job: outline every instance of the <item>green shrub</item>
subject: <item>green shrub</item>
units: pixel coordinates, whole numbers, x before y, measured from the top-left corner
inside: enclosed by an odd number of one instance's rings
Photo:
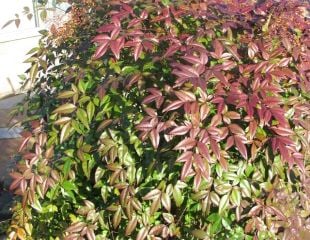
[[[88,1],[73,1],[72,19],[60,29],[53,28],[52,35],[44,34],[39,46],[30,52],[31,66],[27,80],[33,84],[26,100],[28,118],[23,123],[25,140],[21,147],[22,159],[12,174],[13,181],[11,188],[18,196],[9,233],[10,239],[236,239],[309,239],[310,190],[309,185],[309,97],[309,24],[304,17],[304,10],[308,5],[299,1],[206,1],[198,4],[193,1],[163,1],[156,1]]]

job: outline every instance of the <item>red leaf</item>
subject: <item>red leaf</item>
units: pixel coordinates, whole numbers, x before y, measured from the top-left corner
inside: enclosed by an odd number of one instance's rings
[[[214,115],[211,121],[210,125],[215,127],[220,124],[222,123],[222,116],[219,114],[215,115]]]
[[[175,94],[181,101],[186,102],[191,102],[196,101],[196,98],[194,93],[182,90],[180,91],[175,91]]]
[[[233,146],[234,144],[234,136],[230,136],[230,138],[229,136],[226,142],[226,145],[225,150],[227,150]]]
[[[181,179],[183,182],[185,178],[191,174],[192,170],[192,161],[191,159],[187,161],[186,161],[184,165],[183,166],[181,173]]]
[[[137,60],[140,56],[142,52],[142,43],[140,42],[139,44],[138,42],[134,49],[134,58],[136,62]]]
[[[185,103],[181,102],[183,101],[178,100],[174,101],[167,106],[167,107],[163,109],[163,112],[166,112],[174,110],[179,108]]]
[[[153,129],[150,133],[150,137],[152,144],[155,149],[157,149],[159,145],[160,137],[158,132],[157,129]]]
[[[163,57],[165,58],[171,56],[180,49],[181,45],[180,43],[175,43],[171,45],[170,45]]]
[[[197,144],[198,149],[200,154],[202,155],[210,161],[211,161],[211,157],[210,156],[209,150],[205,143],[199,142]]]
[[[292,136],[294,133],[291,129],[282,127],[271,127],[272,130],[277,134],[281,136]]]
[[[178,143],[177,146],[174,147],[174,150],[183,150],[192,149],[196,144],[196,140],[191,138],[187,138]]]
[[[219,159],[219,162],[222,168],[226,171],[228,170],[228,163],[226,159],[221,155]]]
[[[245,133],[243,129],[239,126],[236,124],[230,124],[229,127],[230,131],[234,134],[239,135],[245,135]]]
[[[250,139],[253,139],[254,135],[255,136],[257,128],[257,123],[254,119],[253,121],[251,121],[249,125],[249,129]]]
[[[192,152],[188,151],[183,153],[182,153],[180,157],[175,161],[178,162],[184,162],[188,161],[192,158],[193,154]]]
[[[236,146],[238,150],[245,159],[247,159],[247,150],[245,145],[240,137],[241,136],[235,135],[234,138]]]
[[[147,131],[151,130],[154,126],[149,122],[142,122],[136,126],[137,129],[141,131]]]
[[[120,51],[124,46],[124,39],[125,38],[121,37],[115,40],[110,41],[110,46],[111,50],[116,58],[117,59],[121,58],[120,57]]]
[[[200,106],[200,117],[201,121],[205,120],[207,117],[210,111],[210,109],[208,105],[206,104],[204,104]]]
[[[211,148],[213,152],[218,160],[220,159],[220,149],[218,144],[215,140],[211,139],[210,138],[210,142]]]
[[[209,172],[207,168],[207,166],[208,162],[204,161],[203,160],[199,154],[195,154],[194,157],[195,162],[201,171],[202,174],[205,179],[208,180],[210,176],[209,177]]]
[[[215,54],[215,58],[221,58],[222,54],[224,50],[224,49],[221,43],[216,39],[217,40],[214,40],[212,44],[214,49]]]
[[[183,59],[192,64],[201,64],[201,62],[200,58],[199,58],[195,56],[191,56],[193,55],[189,56],[185,56],[181,57]]]
[[[103,42],[96,50],[94,55],[93,56],[94,59],[97,59],[103,56],[106,52],[108,48],[108,42]]]
[[[190,130],[192,126],[190,125],[188,126],[179,126],[175,128],[171,131],[168,133],[171,135],[184,135]]]

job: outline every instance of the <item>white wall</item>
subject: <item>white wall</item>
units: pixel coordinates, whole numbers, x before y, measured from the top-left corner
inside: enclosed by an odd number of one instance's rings
[[[0,98],[6,95],[19,91],[20,85],[20,79],[16,76],[22,73],[27,69],[28,65],[22,63],[26,58],[25,54],[33,47],[36,45],[39,38],[38,30],[35,26],[34,18],[30,21],[22,14],[24,5],[32,9],[32,0],[1,0],[0,17],[0,24],[1,28],[8,20],[15,18],[15,14],[18,13],[20,17],[21,21],[19,28],[16,28],[15,23],[11,24],[3,29],[0,29]]]
[[[15,18],[15,14],[18,13],[21,20],[19,28],[16,28],[15,24],[13,23],[3,29],[0,29],[0,98],[13,93],[18,93],[21,85],[18,75],[23,74],[25,70],[30,66],[22,62],[26,59],[26,53],[32,48],[36,46],[40,37],[39,30],[48,27],[52,20],[50,20],[46,23],[39,22],[40,27],[36,26],[35,18],[34,17],[30,20],[22,13],[25,6],[29,7],[32,12],[34,10],[32,0],[0,0],[0,28],[9,20]],[[51,19],[60,19],[56,16],[62,15],[63,11],[59,10],[55,12],[49,12],[48,16]],[[65,10],[68,6],[64,4],[59,7]],[[52,7],[50,3],[47,7]]]

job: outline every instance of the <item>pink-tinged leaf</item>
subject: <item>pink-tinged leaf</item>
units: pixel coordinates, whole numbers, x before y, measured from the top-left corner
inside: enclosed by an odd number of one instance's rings
[[[152,102],[156,100],[157,97],[158,99],[158,96],[154,95],[150,95],[146,97],[145,97],[142,102],[142,104],[147,104]]]
[[[132,7],[127,4],[123,3],[121,3],[122,8],[127,12],[133,14],[133,10]]]
[[[231,119],[240,119],[240,114],[236,112],[232,111],[229,111],[225,113],[225,116]]]
[[[191,149],[196,146],[196,140],[191,138],[187,138],[183,140],[177,144],[178,145],[174,147],[174,150],[186,150]]]
[[[220,124],[222,123],[222,116],[219,114],[215,114],[217,115],[214,115],[211,121],[210,125],[214,127],[215,127]]]
[[[265,210],[269,213],[275,215],[280,219],[283,221],[287,221],[287,219],[285,215],[278,209],[272,206],[266,206]]]
[[[228,163],[226,159],[221,155],[219,159],[218,159],[220,164],[223,169],[223,170],[228,171]]]
[[[201,121],[205,120],[209,114],[210,110],[209,106],[206,104],[204,104],[200,106],[200,112],[199,110],[200,116]]]
[[[230,136],[230,138],[229,136],[226,142],[225,150],[227,150],[231,148],[234,144],[234,136]]]
[[[9,188],[10,191],[12,191],[19,187],[20,183],[23,178],[18,178],[14,180],[11,184]]]
[[[254,119],[253,121],[251,121],[249,125],[249,129],[250,139],[253,139],[256,133],[257,129],[257,123]]]
[[[180,108],[182,106],[183,106],[184,103],[182,102],[183,101],[178,100],[174,101],[167,106],[167,107],[163,109],[163,112],[166,112],[174,110]]]
[[[192,64],[202,64],[200,58],[199,58],[195,56],[189,55],[190,56],[186,56],[180,57],[183,59]]]
[[[146,238],[148,234],[148,228],[144,227],[139,231],[139,232],[137,236],[136,240],[142,240],[146,239]]]
[[[198,142],[197,145],[198,149],[200,154],[210,161],[211,161],[211,159],[210,155],[209,150],[206,144],[201,142]]]
[[[229,84],[226,77],[225,76],[221,71],[213,71],[213,75],[218,79],[219,79],[221,83],[225,85],[229,85]]]
[[[198,191],[199,188],[201,183],[202,177],[201,178],[201,173],[196,171],[196,173],[194,179],[194,190],[197,191]]]
[[[125,38],[121,37],[115,40],[111,40],[110,42],[110,46],[111,50],[116,58],[117,59],[121,58],[120,57],[120,51],[124,46],[124,39]]]
[[[191,174],[192,170],[192,160],[189,160],[185,162],[182,169],[181,174],[181,180],[184,181],[186,177],[187,177]]]
[[[157,117],[157,113],[154,109],[150,108],[145,108],[144,110],[150,117],[155,118]]]
[[[217,40],[214,40],[212,44],[213,46],[215,55],[213,56],[216,58],[221,58],[222,54],[224,50],[224,49],[221,43],[216,39]]]
[[[95,240],[96,238],[95,234],[93,229],[89,229],[89,227],[86,231],[86,235],[88,239],[89,240]]]
[[[190,161],[193,155],[193,153],[189,151],[182,153],[180,157],[175,161],[177,162],[183,162]]]
[[[131,76],[126,86],[126,89],[130,89],[131,86],[136,83],[140,81],[142,78],[141,74],[135,74]]]
[[[160,140],[160,137],[158,132],[157,129],[153,129],[150,133],[150,138],[153,146],[156,150],[158,148]]]
[[[173,43],[172,46],[171,44],[164,55],[164,58],[171,56],[181,48],[181,44],[179,43]]]
[[[248,215],[250,217],[257,216],[259,214],[263,207],[259,205],[254,206],[249,212]]]
[[[203,160],[199,154],[195,154],[194,157],[195,164],[198,166],[201,172],[201,173],[206,180],[207,180],[210,178],[209,171],[208,167],[209,169],[208,162]]]
[[[237,135],[234,136],[235,144],[238,150],[245,159],[247,159],[247,150],[245,144],[244,144],[242,139]]]
[[[104,25],[100,27],[99,26],[98,32],[102,32],[101,33],[105,32],[109,32],[113,31],[114,28],[115,30],[115,25],[113,24],[106,24]]]
[[[100,45],[99,46],[96,50],[94,55],[93,56],[94,59],[97,59],[103,56],[106,52],[108,48],[108,42],[105,42]]]
[[[153,125],[149,122],[142,122],[136,126],[137,129],[141,131],[150,131],[153,127]]]
[[[292,47],[290,41],[287,37],[285,37],[282,39],[282,43],[285,48],[290,52]]]
[[[255,55],[258,51],[259,50],[257,45],[255,43],[251,42],[250,44],[249,42],[248,49],[248,56],[252,59],[253,59]]]
[[[21,152],[26,148],[27,144],[29,141],[31,137],[31,136],[27,137],[23,140],[23,141],[19,148],[18,152]]]
[[[67,231],[65,232],[73,233],[82,231],[82,230],[86,225],[86,223],[81,222],[77,222],[73,224],[71,226],[65,230]]]
[[[181,78],[186,78],[184,79],[191,78],[195,78],[199,77],[199,75],[197,76],[198,73],[196,72],[197,74],[194,73],[190,71],[185,71],[184,69],[180,70],[175,69],[171,72]],[[193,68],[192,70],[194,71]]]
[[[117,27],[115,27],[111,33],[111,39],[116,39],[118,37],[121,30],[121,28]]]
[[[181,90],[179,91],[175,91],[175,95],[183,102],[191,102],[196,101],[196,97],[194,93],[187,91]]]
[[[190,130],[192,126],[190,125],[186,126],[179,126],[175,128],[171,131],[168,133],[171,135],[184,135]]]
[[[281,127],[271,127],[272,130],[277,134],[284,137],[289,136],[290,136],[294,135],[294,131],[290,130],[292,129]]]
[[[245,133],[243,129],[239,126],[236,124],[231,124],[229,125],[229,129],[233,134],[240,135],[245,135]]]
[[[136,62],[140,56],[142,52],[142,47],[143,49],[142,43],[137,43],[137,44],[134,49],[134,58]]]
[[[111,39],[108,35],[103,34],[99,34],[101,35],[96,35],[98,36],[94,37],[92,41],[95,42],[102,44],[108,42],[109,42],[110,38]]]
[[[141,199],[146,200],[152,200],[158,198],[159,195],[160,197],[161,191],[158,189],[154,189],[152,190],[148,193]]]
[[[283,58],[279,61],[278,66],[280,67],[284,67],[288,66],[288,65],[291,60],[291,58]]]
[[[210,139],[210,145],[212,150],[214,154],[219,161],[220,158],[220,150],[219,146],[217,142],[211,138]]]

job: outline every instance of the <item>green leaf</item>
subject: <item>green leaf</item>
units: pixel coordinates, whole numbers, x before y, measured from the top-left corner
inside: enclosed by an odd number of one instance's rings
[[[38,199],[37,198],[31,206],[40,213],[44,210],[43,209]]]
[[[230,200],[232,203],[233,204],[236,206],[240,206],[241,200],[241,196],[240,189],[236,188],[234,188],[231,193]]]
[[[62,188],[66,191],[76,191],[77,189],[76,185],[75,184],[75,183],[68,181],[64,181],[62,184]]]
[[[265,24],[262,26],[262,30],[263,32],[267,32],[269,27],[270,22],[272,14],[270,14],[267,19]]]
[[[87,112],[89,124],[91,122],[95,112],[95,106],[92,101],[90,101],[87,106]]]
[[[38,63],[34,63],[36,64],[33,64],[30,70],[30,77],[31,81],[34,81],[37,75],[38,71]]]
[[[173,197],[175,201],[177,207],[180,207],[182,205],[184,198],[183,198],[181,190],[177,187],[175,186],[173,190]]]
[[[47,16],[47,12],[46,9],[42,9],[44,10],[41,10],[40,15],[40,17],[43,22],[46,21]]]
[[[192,231],[193,236],[199,239],[206,239],[208,237],[208,233],[204,231],[199,229],[196,229]]]
[[[72,127],[70,122],[66,123],[63,127],[61,131],[60,139],[60,143],[62,143],[66,140],[67,140],[69,136],[73,133],[74,129]]]
[[[76,110],[76,106],[70,103],[66,103],[68,104],[64,104],[54,110],[52,113],[67,114],[74,112]]]
[[[76,112],[78,118],[87,129],[89,129],[89,124],[88,120],[87,113],[84,109],[80,108],[78,108],[77,113]]]
[[[243,178],[240,182],[240,186],[242,194],[245,197],[249,197],[250,199],[251,195],[251,187],[248,181],[244,179]]]
[[[57,98],[61,99],[70,98],[76,94],[74,91],[62,91],[64,92],[60,92],[57,97]]]
[[[229,194],[227,194],[223,196],[222,197],[220,200],[219,205],[219,214],[222,215],[228,207],[229,205]]]

